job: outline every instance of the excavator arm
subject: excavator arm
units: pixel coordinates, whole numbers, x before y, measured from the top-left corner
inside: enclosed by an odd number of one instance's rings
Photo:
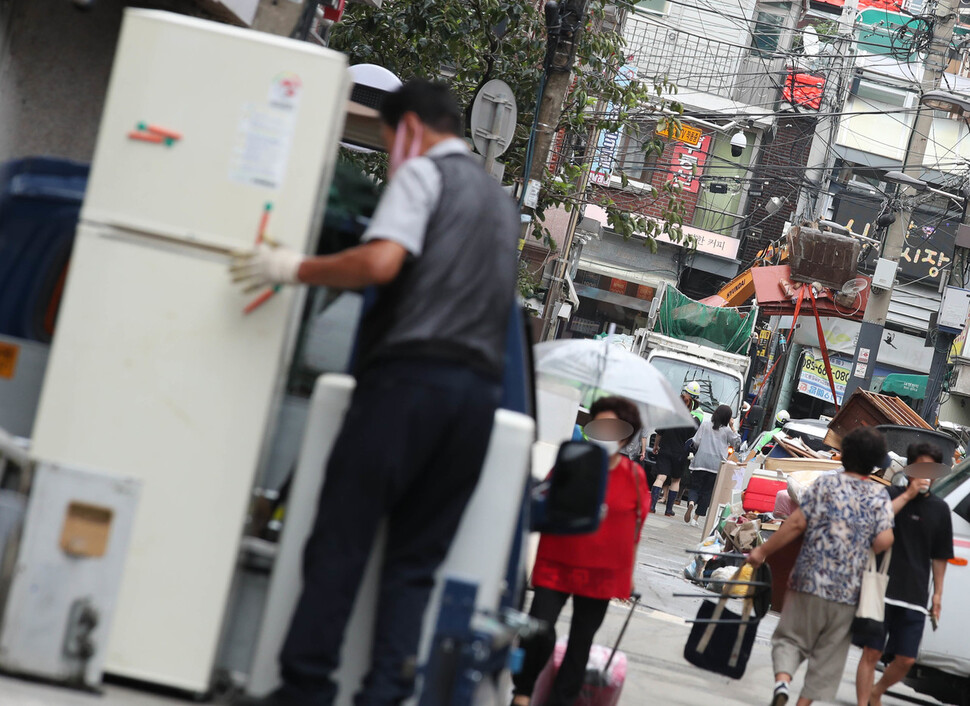
[[[716,295],[706,298],[701,302],[712,306],[731,307],[737,307],[742,305],[754,296],[755,290],[752,269],[761,266],[782,264],[788,260],[788,251],[787,244],[779,245],[770,244],[767,248],[759,252],[756,260],[749,268],[740,273],[724,285]]]

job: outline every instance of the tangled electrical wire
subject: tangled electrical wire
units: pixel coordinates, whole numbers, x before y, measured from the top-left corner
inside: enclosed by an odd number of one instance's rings
[[[903,24],[897,26],[890,34],[890,54],[899,61],[911,61],[914,56],[925,57],[929,52],[934,36],[936,25],[942,21],[950,21],[950,17],[931,14],[916,14],[904,9],[899,9],[902,13],[910,15],[910,19]]]

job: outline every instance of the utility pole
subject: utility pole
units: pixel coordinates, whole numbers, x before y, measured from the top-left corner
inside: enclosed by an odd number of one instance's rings
[[[552,2],[546,4],[547,25],[549,29],[549,44],[547,52],[546,69],[547,73],[541,101],[537,109],[537,127],[531,162],[527,166],[522,188],[528,190],[531,179],[541,180],[541,175],[547,166],[550,151],[565,99],[572,81],[572,72],[585,21],[587,0],[564,0],[562,5]],[[556,315],[555,308],[560,299],[563,282],[567,272],[569,253],[581,209],[576,208],[572,211],[564,242],[555,263],[552,279],[546,297],[543,315],[543,326],[540,340],[546,340],[554,335]],[[588,169],[585,169],[578,186],[580,193],[584,193],[588,182]],[[583,165],[587,163],[590,147],[596,138],[589,138],[584,156]]]
[[[523,188],[528,188],[529,181],[540,176],[547,167],[550,150],[561,115],[564,102],[572,80],[572,72],[586,17],[587,0],[563,0],[562,3],[548,2],[545,7],[547,21],[548,43],[545,67],[546,73],[541,100],[537,108],[538,118],[532,158],[523,175]]]
[[[576,204],[571,211],[563,246],[556,261],[557,266],[554,271],[554,276],[547,294],[542,317],[543,323],[540,341],[545,341],[553,338],[558,324],[558,318],[556,310],[561,294],[563,282],[568,273],[570,256],[575,235],[583,210],[580,206]],[[581,164],[582,170],[576,185],[577,192],[580,196],[585,193],[589,183],[590,171],[590,163],[595,147],[598,130],[591,128],[586,144]]]
[[[936,335],[931,337],[933,344],[933,356],[925,392],[921,416],[930,426],[935,426],[935,421],[939,410],[944,378],[948,367],[949,354],[957,335],[937,328]]]
[[[855,352],[852,373],[846,385],[844,399],[848,400],[857,388],[869,389],[883,334],[894,285],[890,282],[888,288],[870,291]],[[922,95],[939,87],[946,68],[959,0],[938,0],[933,38],[925,61],[920,89]],[[933,110],[919,103],[905,158],[902,171],[918,179],[922,171],[928,134],[932,126]],[[898,264],[911,220],[912,209],[906,205],[890,228],[883,243],[881,258]],[[903,187],[902,196],[905,205],[915,193],[910,187]]]
[[[835,142],[840,121],[840,112],[844,106],[845,88],[847,80],[855,66],[855,50],[854,25],[858,11],[859,0],[846,0],[839,21],[838,35],[832,44],[832,57],[829,62],[829,70],[824,89],[825,98],[819,110],[827,114],[819,119],[818,128],[812,143],[805,178],[814,187],[802,190],[795,214],[810,221],[825,217],[829,176],[834,165],[835,155],[832,148]],[[810,204],[813,192],[815,196],[814,203]]]
[[[949,355],[956,336],[948,330],[943,330],[937,321],[936,336],[931,335],[928,331],[928,338],[933,344],[933,356],[927,382],[921,417],[933,427],[938,414],[944,379],[948,368]],[[955,252],[949,270],[941,275],[941,292],[944,292],[948,282],[957,286],[963,286],[962,276],[958,279],[956,275],[958,262],[966,263],[965,253],[962,258]],[[965,199],[963,203],[962,226],[970,225],[970,203]],[[965,195],[967,185],[965,177],[961,190]]]

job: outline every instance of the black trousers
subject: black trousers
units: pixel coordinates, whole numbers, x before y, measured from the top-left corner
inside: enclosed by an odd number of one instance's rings
[[[501,392],[501,385],[463,366],[430,361],[399,361],[388,362],[361,375],[349,410],[330,457],[315,523],[304,553],[304,585],[280,656],[284,696],[301,706],[330,706],[336,698],[336,686],[331,677],[336,668],[344,633],[381,518],[388,518],[386,553],[383,561],[371,669],[355,702],[360,706],[381,706],[402,703],[412,692],[422,622],[434,581],[434,573],[446,555],[481,470]]]
[[[582,689],[589,655],[595,634],[604,620],[609,603],[608,599],[596,599],[573,595],[573,614],[571,619],[567,650],[547,700],[543,706],[571,706]],[[522,671],[513,677],[515,695],[531,696],[539,675],[553,654],[556,640],[555,623],[570,594],[543,587],[536,587],[529,615],[550,624],[548,631],[523,642],[525,656]]]
[[[699,516],[706,516],[708,511],[714,488],[718,475],[717,473],[700,470],[694,470],[691,475],[691,487],[689,493],[689,501],[696,503],[696,514]]]

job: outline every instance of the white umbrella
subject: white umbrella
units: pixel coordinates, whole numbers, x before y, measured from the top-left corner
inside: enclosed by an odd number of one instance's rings
[[[608,395],[622,396],[637,404],[645,430],[693,426],[693,419],[679,395],[657,369],[640,356],[610,344],[608,337],[601,340],[576,339],[549,341],[534,346],[535,365],[538,376],[581,389],[583,405],[587,405],[599,398]]]

